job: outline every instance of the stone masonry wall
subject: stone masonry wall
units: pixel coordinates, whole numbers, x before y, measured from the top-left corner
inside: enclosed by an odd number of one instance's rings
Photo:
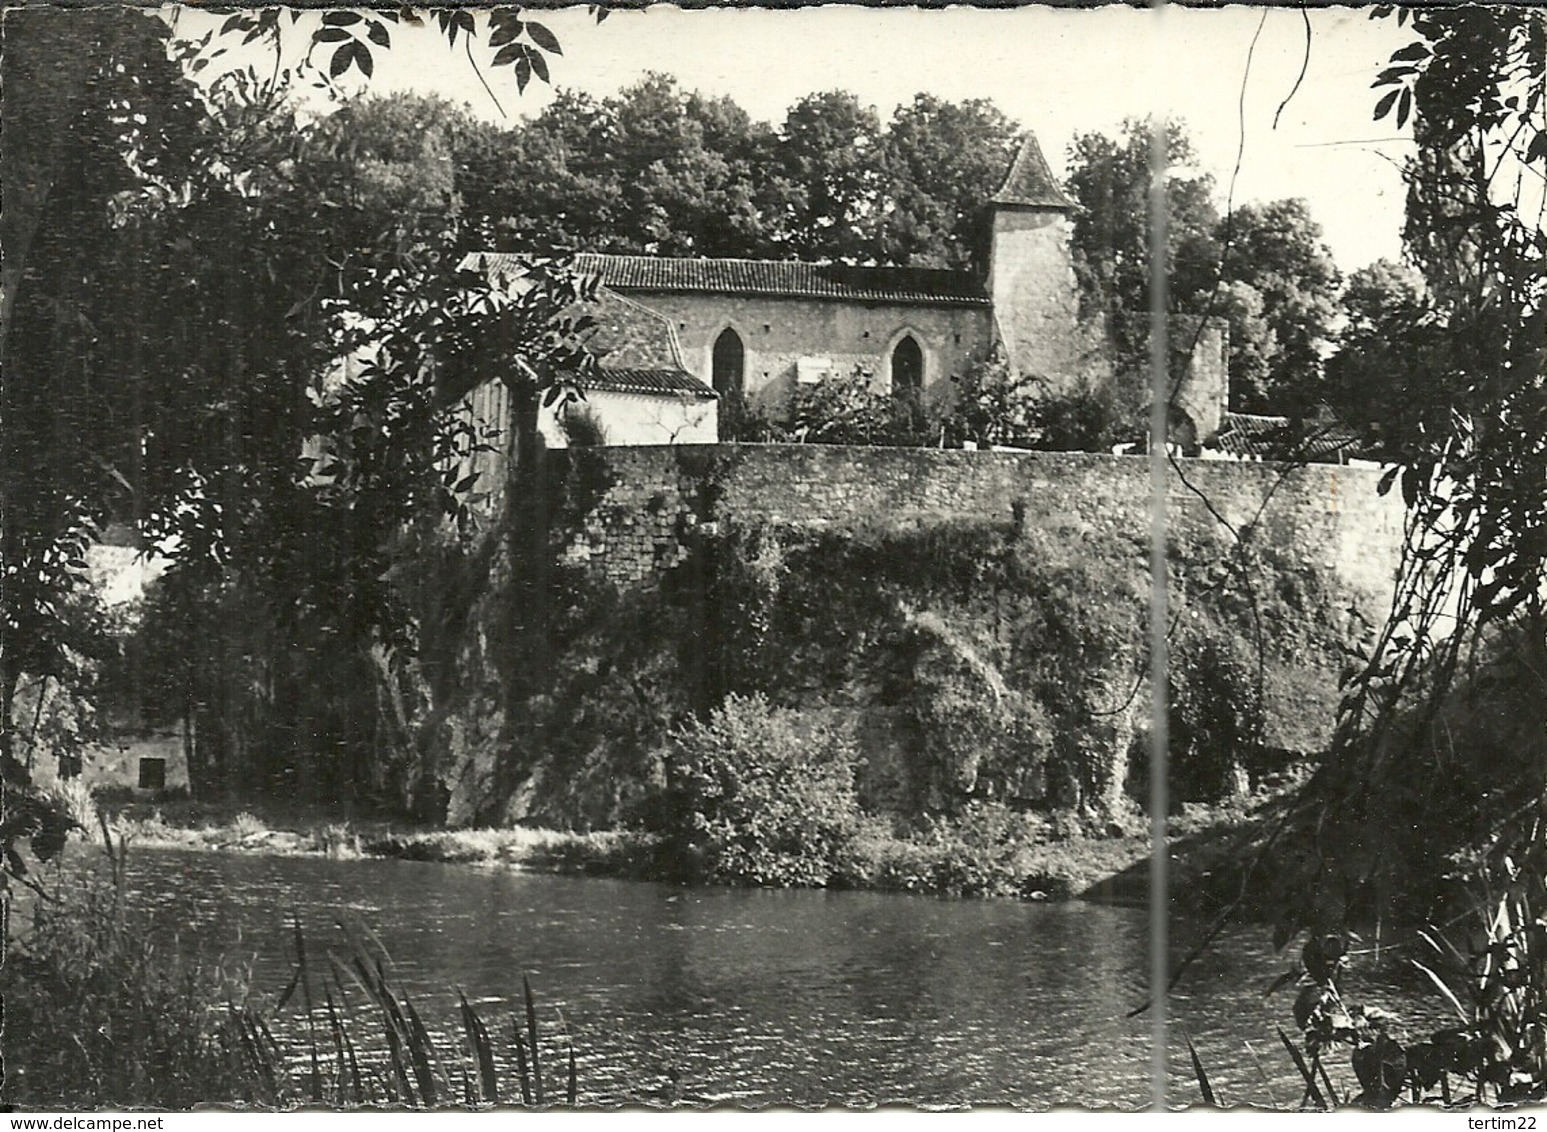
[[[913,334],[924,355],[924,386],[932,398],[949,394],[950,378],[987,353],[992,343],[992,321],[987,308],[968,306],[942,307],[888,303],[863,303],[748,296],[649,293],[639,292],[634,297],[672,321],[681,344],[683,366],[707,383],[712,383],[712,350],[715,339],[728,326],[740,336],[745,350],[745,391],[752,400],[774,405],[787,398],[795,386],[797,362],[806,357],[827,357],[836,373],[847,376],[857,364],[872,371],[877,389],[888,389],[891,351],[904,334]]]
[[[1069,246],[1071,228],[1067,215],[1058,210],[999,207],[994,212],[989,281],[998,327],[1013,368],[1059,385],[1077,378],[1088,369],[1090,345],[1078,317],[1077,287]]]
[[[1075,453],[994,452],[811,445],[721,445],[592,450],[606,465],[613,480],[569,549],[570,560],[587,562],[619,586],[649,584],[683,554],[679,539],[683,527],[706,522],[767,522],[811,527],[920,526],[955,519],[1015,519],[1051,531],[1079,532],[1099,527],[1141,534],[1149,528],[1147,458]],[[1173,536],[1204,546],[1216,542],[1223,555],[1232,540],[1220,519],[1241,531],[1255,523],[1257,538],[1350,588],[1373,621],[1383,619],[1403,537],[1401,500],[1376,494],[1379,471],[1321,464],[1287,471],[1282,465],[1187,459],[1172,476],[1167,505]]]

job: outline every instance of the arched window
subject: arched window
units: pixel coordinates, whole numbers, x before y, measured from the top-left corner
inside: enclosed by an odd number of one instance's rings
[[[898,398],[916,402],[922,393],[924,365],[922,350],[916,340],[910,335],[906,335],[897,343],[892,352],[890,372],[893,395]]]
[[[740,400],[743,390],[745,353],[742,341],[737,333],[731,328],[726,328],[715,340],[712,359],[712,385],[722,398]]]
[[[745,351],[741,338],[732,328],[725,328],[715,340],[712,352],[712,385],[720,396],[719,417],[721,440],[730,438],[741,413],[744,388]]]

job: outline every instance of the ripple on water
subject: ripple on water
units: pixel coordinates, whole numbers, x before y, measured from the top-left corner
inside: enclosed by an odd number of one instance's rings
[[[1090,905],[932,900],[868,893],[683,890],[649,884],[484,870],[417,862],[226,857],[144,849],[131,855],[131,885],[178,930],[184,944],[210,954],[253,951],[259,980],[276,992],[291,974],[291,909],[300,917],[310,952],[348,951],[334,922],[341,917],[372,928],[395,958],[391,975],[448,1048],[462,1041],[454,987],[462,988],[494,1031],[502,1078],[512,1072],[508,1014],[522,1011],[521,975],[530,975],[545,1035],[559,1042],[558,1010],[574,1043],[582,1093],[591,1103],[655,1102],[671,1096],[670,1073],[696,1103],[825,1105],[901,1103],[939,1107],[986,1104],[1140,1106],[1148,1102],[1149,1019],[1124,1017],[1145,996],[1147,912]],[[1173,1010],[1231,1100],[1270,1102],[1249,1042],[1284,1088],[1273,1026],[1286,1020],[1288,1005],[1260,994],[1284,964],[1263,939],[1250,932],[1223,941],[1186,979]],[[1174,1081],[1185,1098],[1193,1086],[1183,1072]],[[368,1012],[355,994],[350,1009]]]

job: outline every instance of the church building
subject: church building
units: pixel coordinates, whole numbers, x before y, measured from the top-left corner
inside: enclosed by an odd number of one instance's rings
[[[1083,380],[1111,378],[1103,331],[1081,323],[1070,246],[1071,215],[1077,206],[1060,188],[1034,137],[1028,134],[998,191],[986,202],[987,257],[981,270],[945,270],[778,261],[586,254],[576,256],[575,270],[598,279],[597,332],[588,345],[598,357],[598,372],[584,382],[587,412],[608,444],[704,443],[716,440],[721,407],[745,404],[775,411],[797,386],[864,369],[875,389],[938,406],[953,394],[951,379],[1002,346],[1012,368],[1058,390]],[[1186,386],[1177,400],[1199,439],[1218,431],[1224,410],[1223,336],[1213,330],[1201,336]],[[553,419],[543,426],[550,446],[565,444],[564,429]],[[506,258],[492,253],[479,257],[487,268]]]

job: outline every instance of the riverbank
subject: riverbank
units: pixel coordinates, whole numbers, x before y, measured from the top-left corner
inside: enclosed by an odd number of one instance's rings
[[[334,808],[260,798],[237,803],[125,801],[103,807],[115,839],[123,838],[130,847],[165,848],[251,855],[310,856],[346,859],[377,857],[558,873],[675,881],[685,872],[660,835],[631,829],[582,833],[521,827],[456,829],[419,826],[402,819],[344,814]],[[994,896],[1038,900],[1084,899],[1112,903],[1137,903],[1147,899],[1150,846],[1148,834],[1096,836],[1081,833],[997,844],[964,838],[905,839],[875,831],[857,840],[832,887],[944,896]],[[1223,875],[1240,864],[1241,854],[1283,791],[1210,806],[1189,806],[1169,820],[1171,884],[1178,904],[1212,912],[1219,906]]]

